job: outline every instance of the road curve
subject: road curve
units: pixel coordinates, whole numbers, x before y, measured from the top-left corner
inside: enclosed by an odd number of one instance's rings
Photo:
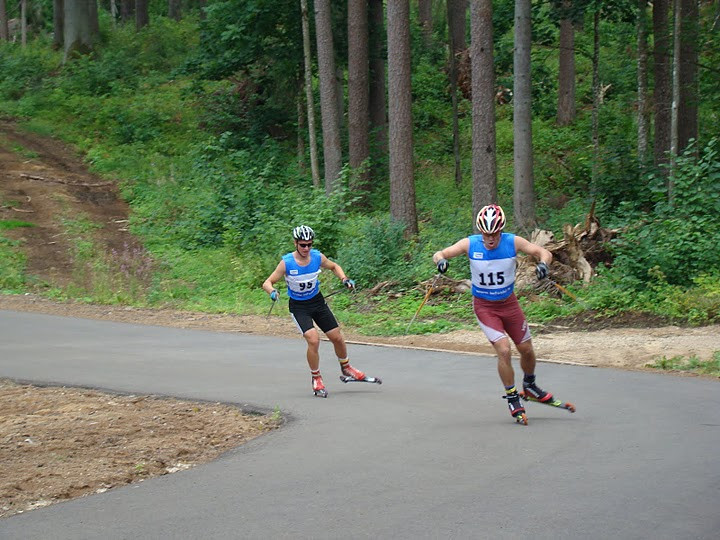
[[[331,397],[322,400],[311,396],[303,343],[297,340],[125,324],[0,310],[0,378],[237,403],[267,409],[278,407],[291,418],[282,429],[257,439],[203,466],[0,520],[0,539],[154,539],[183,538],[223,539],[366,538],[421,539],[580,539],[717,539],[720,528],[720,393],[716,380],[548,364],[539,364],[538,383],[578,406],[576,414],[536,404],[528,405],[529,427],[515,425],[507,412],[493,358],[354,345],[349,350],[354,365],[383,379],[384,385],[341,384],[330,344],[321,344],[321,367]]]

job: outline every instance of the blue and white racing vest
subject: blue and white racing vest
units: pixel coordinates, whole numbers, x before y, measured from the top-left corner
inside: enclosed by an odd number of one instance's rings
[[[473,296],[492,301],[502,300],[510,296],[514,289],[515,274],[517,265],[515,243],[514,245],[515,234],[502,233],[499,244],[495,249],[489,250],[484,246],[482,235],[475,235],[469,236],[470,244],[468,254],[470,265]]]
[[[319,275],[321,271],[321,252],[315,249],[311,249],[309,253],[310,261],[307,265],[302,266],[297,263],[292,252],[287,254],[282,257],[285,263],[285,278],[289,297],[296,300],[309,300],[318,294],[319,290]]]

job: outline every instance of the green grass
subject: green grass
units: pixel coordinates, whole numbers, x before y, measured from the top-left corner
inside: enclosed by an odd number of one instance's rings
[[[720,351],[715,351],[712,358],[708,360],[702,360],[695,356],[686,357],[682,356],[676,356],[669,358],[664,357],[647,366],[664,371],[675,371],[688,372],[717,377],[720,377]]]
[[[0,230],[9,230],[18,228],[29,227],[34,227],[35,224],[19,220],[0,220]]]
[[[17,241],[9,240],[0,234],[0,292],[9,293],[17,293],[24,292],[27,286],[25,273],[26,263],[26,258],[20,248],[20,243]]]
[[[39,153],[35,151],[27,149],[19,144],[13,144],[12,148],[13,152],[18,154],[27,159],[33,159],[39,157]]]

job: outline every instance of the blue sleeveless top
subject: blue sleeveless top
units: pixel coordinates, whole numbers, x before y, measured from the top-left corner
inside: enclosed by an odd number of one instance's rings
[[[502,300],[510,296],[514,289],[515,274],[517,265],[515,243],[514,245],[515,234],[502,233],[498,247],[488,251],[483,242],[482,235],[473,235],[469,237],[470,241],[468,255],[470,262],[473,296],[492,301]]]
[[[285,278],[289,297],[295,300],[309,300],[318,294],[319,290],[319,275],[321,271],[321,252],[315,249],[311,249],[309,253],[310,261],[307,265],[303,266],[299,265],[295,259],[292,252],[285,255],[282,258],[285,263]]]

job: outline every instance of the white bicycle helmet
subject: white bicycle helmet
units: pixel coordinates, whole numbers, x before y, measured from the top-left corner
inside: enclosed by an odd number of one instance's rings
[[[492,204],[484,207],[478,213],[476,220],[476,226],[481,233],[492,234],[499,232],[505,227],[506,221],[505,215],[503,210],[500,206]]]
[[[301,225],[294,228],[292,233],[294,240],[309,241],[313,241],[315,234],[313,229],[305,225]]]

